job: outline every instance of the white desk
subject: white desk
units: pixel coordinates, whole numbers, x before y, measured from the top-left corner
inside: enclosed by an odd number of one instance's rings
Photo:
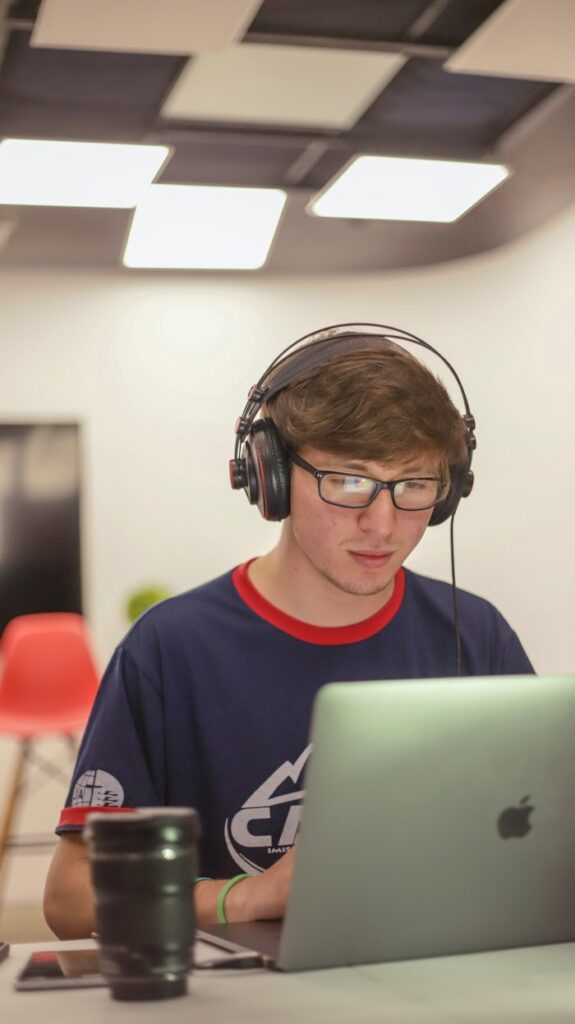
[[[494,953],[284,975],[274,972],[200,972],[190,977],[189,996],[169,1000],[132,1003],[114,1002],[105,988],[27,992],[16,992],[12,986],[14,977],[33,949],[89,947],[91,942],[54,943],[14,945],[7,960],[0,967],[0,1021],[4,1024],[114,1024],[141,1024],[144,1020],[192,1024],[385,1024],[511,1024],[566,1024],[575,1020],[575,943]]]

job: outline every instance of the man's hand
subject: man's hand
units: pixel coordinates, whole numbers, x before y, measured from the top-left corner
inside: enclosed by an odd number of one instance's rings
[[[258,876],[246,878],[231,889],[225,899],[225,912],[228,921],[266,920],[283,918],[291,883],[295,854],[295,846],[280,858],[276,863]]]
[[[283,918],[291,882],[296,848],[292,848],[271,867],[257,876],[245,878],[230,890],[225,899],[225,913],[228,922],[277,919]],[[218,896],[226,880],[211,881],[207,880],[198,884],[195,889],[195,899],[198,925],[217,923],[216,907]]]

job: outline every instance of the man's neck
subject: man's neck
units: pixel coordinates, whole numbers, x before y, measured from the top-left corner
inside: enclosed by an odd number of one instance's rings
[[[280,541],[269,553],[254,560],[249,566],[248,575],[256,590],[268,601],[282,612],[310,625],[337,628],[363,621],[381,610],[391,599],[394,589],[393,580],[384,591],[368,596],[350,594],[340,589],[316,571],[304,558],[291,556]]]

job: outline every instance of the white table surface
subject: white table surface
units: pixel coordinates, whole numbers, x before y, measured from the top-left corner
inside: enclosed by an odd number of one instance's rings
[[[119,1021],[130,1024],[147,1020],[193,1024],[333,1024],[445,1024],[484,1024],[566,1024],[575,1021],[575,943],[454,957],[289,974],[270,971],[200,972],[189,977],[189,995],[168,1000],[128,1003],[112,1000],[107,988],[17,992],[12,988],[15,976],[33,949],[90,948],[92,941],[14,945],[0,969],[0,1024],[106,1024]],[[198,944],[198,958],[213,957],[214,949]]]

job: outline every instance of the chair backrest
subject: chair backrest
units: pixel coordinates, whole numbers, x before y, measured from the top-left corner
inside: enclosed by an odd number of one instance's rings
[[[99,679],[83,617],[73,613],[42,613],[14,617],[6,627],[1,641],[2,669],[0,684],[0,707],[4,712],[58,715],[77,711],[80,716],[87,713],[93,702]]]

